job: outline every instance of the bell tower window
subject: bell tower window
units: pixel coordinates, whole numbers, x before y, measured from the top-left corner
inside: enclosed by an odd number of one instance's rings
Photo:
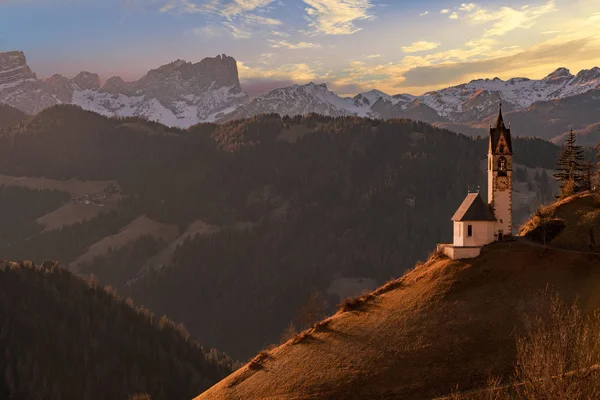
[[[505,157],[500,157],[498,160],[498,176],[506,176],[507,174],[507,162]]]
[[[500,154],[504,154],[504,145],[500,145],[499,148],[499,150]]]

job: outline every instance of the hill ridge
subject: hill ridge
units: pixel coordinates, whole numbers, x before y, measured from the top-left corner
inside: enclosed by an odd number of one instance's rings
[[[340,311],[280,346],[259,355],[253,361],[196,398],[196,400],[261,398],[296,399],[342,398],[419,399],[447,395],[458,385],[464,390],[486,387],[488,376],[510,377],[514,370],[515,332],[523,328],[525,318],[536,306],[534,297],[549,285],[568,301],[578,298],[581,306],[588,311],[599,308],[600,254],[566,248],[540,247],[522,241],[488,244],[478,258],[454,261],[437,254],[402,277],[357,300],[347,302]],[[567,199],[563,204],[579,202],[594,195],[588,194]],[[600,209],[600,201],[594,207]]]

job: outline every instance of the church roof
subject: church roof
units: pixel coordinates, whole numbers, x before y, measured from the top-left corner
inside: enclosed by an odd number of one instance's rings
[[[452,221],[496,221],[496,220],[489,206],[484,202],[479,193],[469,193],[452,218]]]
[[[506,142],[508,152],[512,155],[512,147],[511,134],[510,129],[506,128],[503,118],[502,111],[502,102],[499,105],[499,114],[496,123],[494,127],[490,128],[490,152],[494,152],[497,147],[502,133],[504,133],[504,137]]]

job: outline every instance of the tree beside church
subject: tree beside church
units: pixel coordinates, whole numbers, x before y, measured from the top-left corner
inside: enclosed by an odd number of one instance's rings
[[[556,166],[556,171],[553,175],[556,181],[560,183],[560,195],[556,197],[565,197],[587,189],[586,168],[584,164],[584,152],[581,146],[576,145],[576,136],[573,130],[571,130],[566,140]]]

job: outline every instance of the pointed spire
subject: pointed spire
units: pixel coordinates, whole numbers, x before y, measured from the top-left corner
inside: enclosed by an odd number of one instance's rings
[[[502,111],[502,104],[500,101],[499,106],[499,113],[498,118],[496,124],[496,129],[501,128],[505,128],[505,125],[503,120]]]

